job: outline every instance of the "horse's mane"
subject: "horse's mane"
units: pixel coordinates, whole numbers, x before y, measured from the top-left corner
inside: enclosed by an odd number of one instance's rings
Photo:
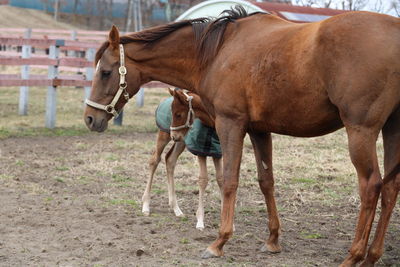
[[[229,10],[225,10],[220,14],[228,14],[212,21],[210,18],[200,18],[189,20],[185,20],[154,27],[128,35],[120,36],[120,44],[126,44],[136,42],[145,43],[145,45],[150,46],[171,33],[186,26],[191,25],[193,29],[197,48],[198,55],[201,66],[205,65],[209,59],[214,57],[217,53],[220,47],[227,24],[235,21],[241,18],[247,17],[261,12],[252,13],[249,15],[243,7],[237,4],[235,7]],[[96,52],[95,61],[95,65],[99,60],[109,45],[109,41],[105,41]]]
[[[249,14],[247,12],[241,5],[237,5],[229,10],[225,10],[220,14],[225,14],[227,15],[218,18],[210,23],[202,34],[200,41],[197,46],[198,50],[197,52],[200,63],[200,67],[206,65],[210,59],[215,57],[223,41],[223,37],[228,23],[234,23],[236,20],[258,14],[263,12],[256,12]]]

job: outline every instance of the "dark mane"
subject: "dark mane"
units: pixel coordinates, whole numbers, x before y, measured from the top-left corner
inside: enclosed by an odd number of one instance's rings
[[[206,65],[210,59],[215,57],[222,43],[224,34],[228,23],[235,22],[236,20],[257,14],[262,12],[257,12],[249,14],[246,11],[241,5],[237,5],[231,9],[223,11],[221,14],[226,14],[226,15],[216,19],[212,22],[210,18],[200,18],[189,20],[185,20],[154,27],[128,35],[120,36],[120,44],[126,44],[134,42],[141,42],[148,46],[155,44],[155,43],[171,33],[186,26],[191,25],[193,29],[195,38],[195,42],[197,45],[197,53],[200,64],[202,66]],[[95,61],[95,65],[99,61],[104,52],[109,47],[109,41],[105,41],[96,52]]]
[[[247,12],[241,5],[237,5],[229,10],[225,10],[220,14],[225,14],[227,15],[218,18],[210,23],[207,28],[203,31],[200,42],[198,45],[198,54],[200,66],[206,65],[210,59],[215,57],[222,43],[224,34],[228,23],[234,23],[236,20],[258,14],[263,12],[256,12],[249,14]]]
[[[196,41],[199,42],[201,34],[210,20],[211,19],[205,18],[198,18],[191,20],[186,20],[170,23],[163,25],[154,27],[138,32],[129,35],[125,35],[120,37],[120,44],[126,44],[134,42],[139,42],[147,44],[145,45],[150,45],[155,43],[164,37],[177,30],[186,26],[193,25]],[[109,46],[109,41],[105,41],[96,52],[95,61],[95,65],[99,61],[104,52]]]

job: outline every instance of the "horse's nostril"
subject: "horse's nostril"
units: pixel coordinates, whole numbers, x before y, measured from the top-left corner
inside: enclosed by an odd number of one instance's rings
[[[88,126],[92,126],[93,122],[94,122],[94,118],[92,116],[88,115],[86,118],[86,123]]]

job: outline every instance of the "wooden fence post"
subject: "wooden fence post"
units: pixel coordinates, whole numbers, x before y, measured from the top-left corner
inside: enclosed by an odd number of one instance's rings
[[[20,88],[19,103],[19,115],[27,115],[28,111],[28,105],[29,87],[27,86],[21,86]],[[30,68],[29,65],[24,65],[22,66],[21,67],[21,79],[29,79],[29,72]],[[31,54],[31,46],[29,45],[23,45],[22,48],[22,58],[30,58]],[[31,38],[32,29],[28,28],[25,32],[23,37],[28,39]]]
[[[57,87],[55,86],[48,86],[47,96],[46,103],[46,120],[45,124],[47,128],[53,129],[55,127],[56,115],[56,102],[57,90],[56,92]],[[60,50],[59,47],[64,44],[64,40],[57,40],[55,45],[50,46],[49,53],[49,58],[52,59],[58,59]],[[58,65],[53,65],[48,67],[48,78],[50,79],[54,79],[57,77],[58,73]]]
[[[93,48],[88,48],[86,52],[86,59],[91,62],[93,62],[95,57],[95,49]],[[94,76],[94,68],[92,67],[86,67],[86,80],[88,80],[92,81]],[[86,100],[87,99],[88,99],[90,95],[91,90],[91,86],[85,86],[84,89],[84,104]]]

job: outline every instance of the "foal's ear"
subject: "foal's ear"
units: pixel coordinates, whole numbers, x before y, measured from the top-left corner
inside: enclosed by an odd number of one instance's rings
[[[119,33],[118,28],[114,25],[113,25],[109,33],[109,42],[111,47],[115,49],[118,49],[120,41]]]
[[[175,94],[175,90],[172,89],[168,87],[168,90],[171,96],[174,96]]]

